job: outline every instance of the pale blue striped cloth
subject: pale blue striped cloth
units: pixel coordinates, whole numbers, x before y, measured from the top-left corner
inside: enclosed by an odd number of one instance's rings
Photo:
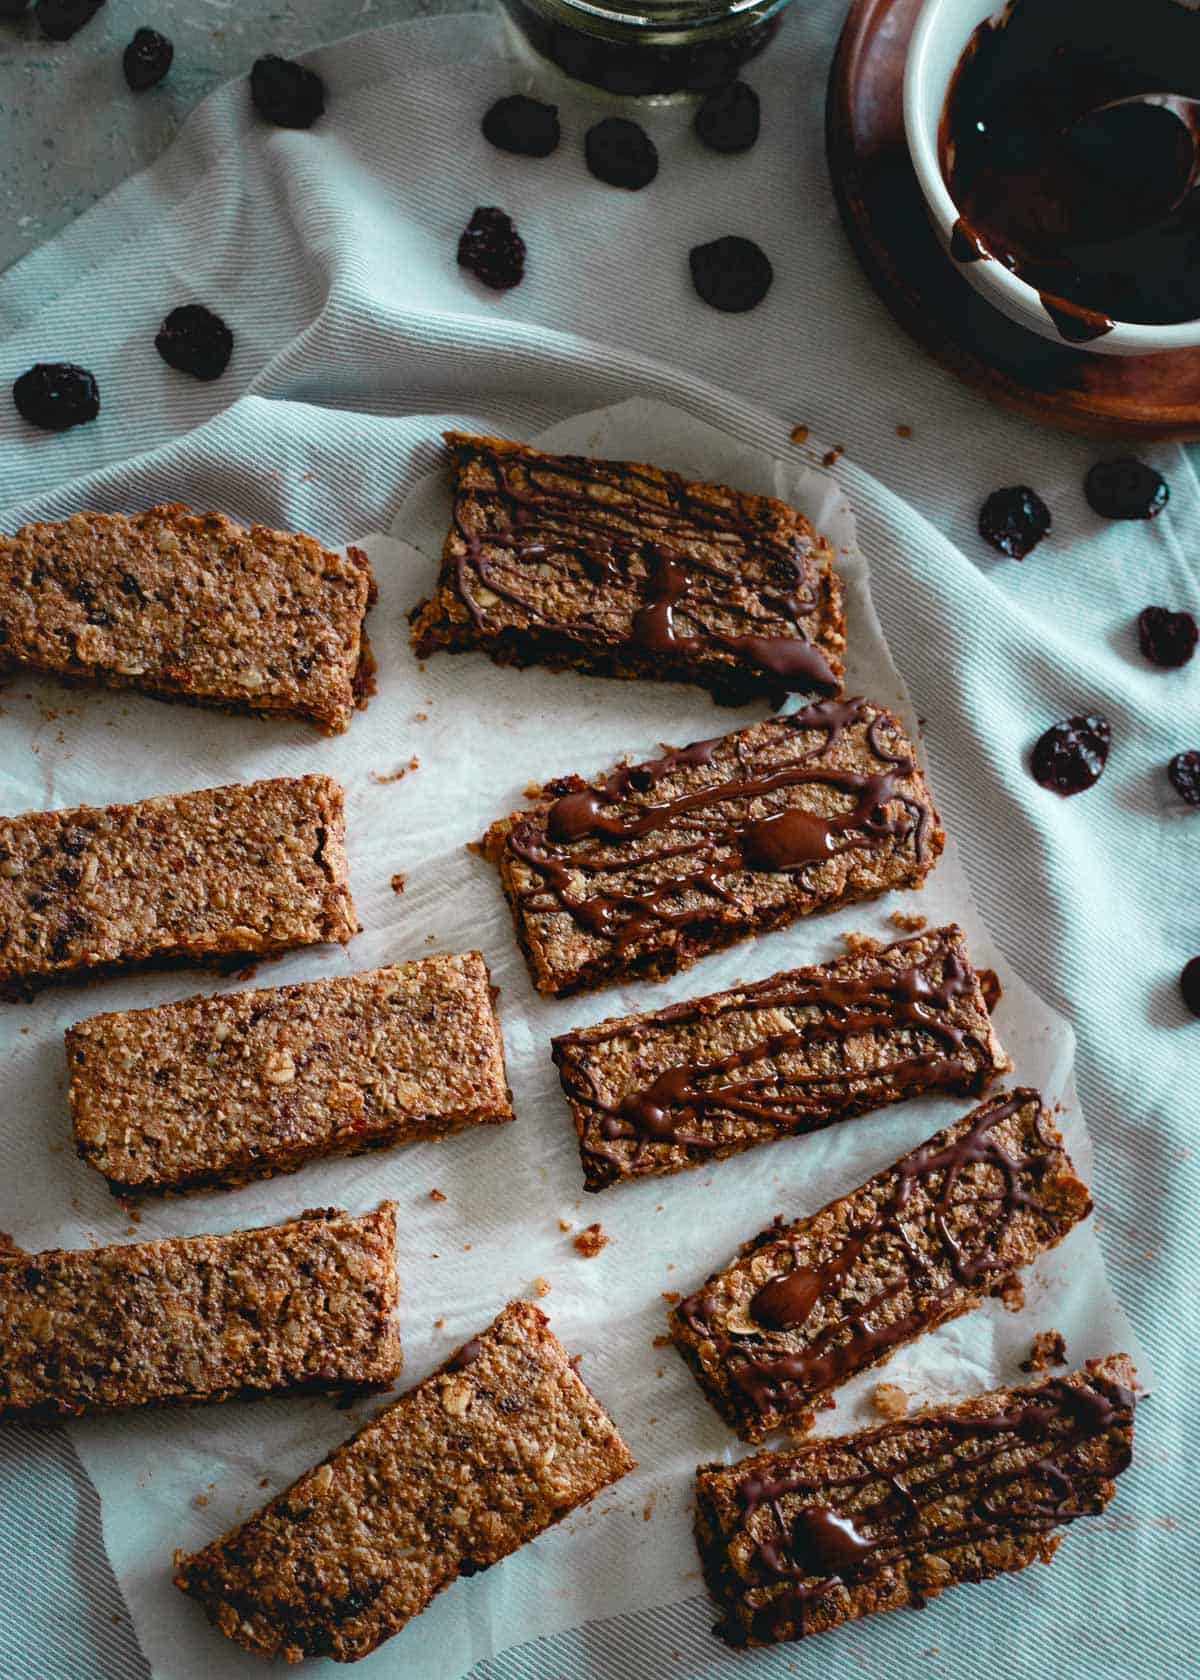
[[[478,1680],[643,1680],[837,1673],[978,1677],[1195,1673],[1199,1645],[1195,1349],[1198,1313],[1196,1094],[1200,1031],[1181,1005],[1176,976],[1200,945],[1200,821],[1170,795],[1163,766],[1179,749],[1200,746],[1200,659],[1182,674],[1154,671],[1139,657],[1132,621],[1146,603],[1200,609],[1200,496],[1182,451],[1153,452],[1173,488],[1169,512],[1152,526],[1107,526],[1087,510],[1080,484],[1098,446],[1040,431],[969,394],[909,345],[861,278],[843,244],[822,161],[822,84],[842,6],[814,0],[795,7],[778,46],[750,73],[765,105],[762,144],[740,159],[702,153],[680,113],[654,118],[663,166],[653,189],[629,195],[590,180],[580,150],[595,104],[564,98],[564,148],[545,164],[503,156],[480,140],[477,119],[491,99],[526,84],[488,18],[424,21],[361,37],[314,55],[330,89],[329,117],[308,135],[268,130],[250,120],[244,83],[225,88],[202,107],[164,160],[0,280],[1,384],[40,360],[79,360],[95,370],[104,393],[101,421],[59,438],[34,434],[0,401],[0,529],[26,518],[176,499],[339,541],[386,525],[409,485],[437,462],[440,427],[461,422],[521,437],[563,416],[635,395],[653,395],[777,450],[796,422],[847,451],[837,469],[856,507],[883,625],[922,714],[938,796],[998,944],[1079,1032],[1079,1087],[1096,1143],[1097,1218],[1113,1281],[1155,1363],[1157,1390],[1141,1414],[1136,1462],[1107,1517],[1075,1528],[1054,1566],[951,1595],[920,1615],[885,1616],[802,1646],[734,1659],[710,1636],[706,1601],[601,1622],[496,1656],[475,1669]],[[0,1433],[0,1675],[5,1680],[138,1680],[147,1672],[101,1548],[96,1500],[62,1434],[13,1428]],[[778,278],[766,304],[746,317],[713,315],[689,291],[687,247],[727,232],[753,236],[769,251]],[[1030,744],[1051,721],[1079,711],[1103,711],[1115,737],[1106,777],[1086,796],[1063,802],[1035,787],[1025,768]],[[514,215],[530,248],[527,282],[504,296],[483,295],[454,266],[456,236],[476,204],[500,204]],[[206,386],[167,371],[151,347],[164,310],[194,298],[220,309],[238,336],[228,375]],[[992,487],[1025,481],[1052,506],[1054,533],[1024,565],[1001,560],[978,541],[976,508]],[[2,1125],[21,1126],[20,1093],[9,1092]]]

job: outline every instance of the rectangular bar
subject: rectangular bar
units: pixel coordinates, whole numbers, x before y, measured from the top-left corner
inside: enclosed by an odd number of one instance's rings
[[[851,1435],[819,1439],[788,1451],[761,1454],[731,1466],[710,1463],[697,1470],[695,1532],[709,1590],[722,1615],[715,1632],[734,1646],[764,1646],[804,1637],[878,1611],[921,1606],[946,1589],[1052,1560],[1065,1522],[1104,1511],[1132,1454],[1136,1375],[1126,1355],[1114,1354],[1033,1388],[1000,1390]]]
[[[359,929],[347,880],[341,786],[327,776],[311,775],[219,787],[106,807],[87,806],[0,818],[0,984],[37,982],[86,970],[154,960],[200,959],[222,954],[271,955],[290,948],[332,940],[344,943]]]
[[[684,478],[647,464],[550,455],[498,439],[449,433],[455,504],[435,595],[414,609],[412,639],[417,656],[481,648],[500,664],[538,664],[596,675],[697,683],[725,704],[765,697],[778,706],[789,693],[840,694],[845,640],[841,580],[833,570],[831,546],[801,514],[781,501]]]
[[[1057,1244],[1093,1205],[1036,1090],[999,1093],[855,1190],[789,1226],[772,1226],[745,1245],[733,1262],[678,1305],[671,1314],[671,1336],[713,1405],[744,1440],[759,1442],[776,1427],[806,1428],[814,1401],[858,1372],[884,1362],[897,1347],[974,1308],[1002,1289],[1014,1272]]]
[[[315,1157],[354,1153],[512,1119],[501,1037],[487,968],[479,951],[439,955],[358,974],[90,1017],[68,1029],[65,1040],[76,1151],[119,1194],[176,1192],[211,1185],[233,1185],[296,1169]]]
[[[229,709],[310,719],[327,734],[343,731],[371,691],[373,667],[363,623],[376,591],[369,560],[358,548],[332,554],[309,536],[239,526],[219,513],[198,514],[182,504],[165,504],[132,516],[81,511],[62,521],[28,524],[0,543],[0,664]]]
[[[164,1239],[81,1251],[53,1250],[33,1255],[10,1247],[0,1249],[0,1418],[55,1417],[139,1407],[389,1384],[403,1364],[396,1324],[395,1203],[385,1202],[373,1213],[354,1217],[336,1208],[311,1210],[284,1224],[217,1235]]]
[[[498,868],[535,986],[559,996],[625,979],[666,976],[725,946],[812,913],[922,883],[945,840],[928,787],[900,723],[882,707],[860,699],[823,702],[614,771],[590,784],[575,775],[530,791],[533,807],[495,823],[484,838],[483,851]]]
[[[970,963],[962,930],[953,924],[882,948],[867,946],[826,964],[785,971],[762,981],[643,1014],[614,1018],[554,1038],[553,1055],[575,1121],[587,1190],[598,1191],[619,1180],[674,1172],[784,1137],[815,1130],[896,1101],[939,1090],[975,1096],[1011,1065],[994,1034],[977,974]]]
[[[176,1553],[176,1585],[200,1601],[219,1631],[246,1649],[296,1662],[306,1656],[330,1656],[345,1663],[365,1656],[400,1629],[460,1576],[473,1575],[504,1558],[635,1467],[608,1414],[587,1390],[538,1307],[519,1301],[508,1304],[492,1325],[246,1522],[196,1554]]]

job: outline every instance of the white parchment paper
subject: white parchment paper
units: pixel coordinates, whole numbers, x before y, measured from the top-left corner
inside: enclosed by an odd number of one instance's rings
[[[388,536],[365,537],[381,590],[370,628],[379,663],[379,692],[345,736],[327,742],[300,724],[233,718],[145,700],[20,681],[4,693],[3,808],[9,811],[136,798],[230,781],[322,770],[345,784],[351,882],[365,931],[346,948],[306,950],[262,966],[252,984],[274,985],[446,950],[481,947],[497,984],[517,1122],[439,1143],[314,1166],[258,1186],[142,1206],[138,1225],[70,1151],[61,1033],[83,1015],[246,986],[187,970],[55,990],[0,1014],[7,1172],[0,1179],[0,1223],[28,1250],[260,1225],[324,1203],[362,1210],[389,1196],[397,1199],[406,1387],[540,1278],[551,1284],[542,1305],[639,1459],[637,1471],[497,1569],[454,1587],[356,1671],[364,1675],[456,1680],[488,1653],[601,1616],[678,1601],[701,1590],[690,1525],[691,1476],[697,1462],[745,1452],[708,1406],[673,1349],[653,1346],[666,1324],[664,1293],[689,1290],[778,1212],[793,1218],[848,1190],[966,1110],[962,1098],[927,1098],[691,1172],[585,1196],[571,1122],[547,1050],[553,1033],[840,954],[846,931],[900,937],[887,918],[897,908],[964,923],[976,961],[996,968],[1004,987],[996,1024],[1015,1065],[1012,1082],[1037,1085],[1053,1104],[1080,1172],[1091,1174],[1090,1140],[1073,1092],[1073,1034],[1005,965],[977,917],[952,840],[925,888],[811,920],[707,959],[681,976],[557,1002],[534,995],[493,870],[464,848],[533,781],[571,771],[587,773],[753,720],[763,709],[718,710],[700,690],[498,669],[481,655],[440,656],[421,669],[408,650],[406,612],[431,587],[450,506],[441,478],[417,486]],[[224,1641],[170,1582],[171,1551],[206,1544],[348,1435],[380,1402],[340,1411],[323,1398],[180,1410],[75,1423],[70,1432],[102,1499],[105,1540],[143,1647],[162,1680],[221,1680],[247,1674],[251,1659]],[[575,418],[534,440],[551,448],[645,459],[793,501],[832,537],[849,590],[848,688],[884,702],[919,729],[874,613],[852,515],[834,479],[800,450],[775,458],[659,404],[637,401]],[[1121,1348],[1150,1376],[1107,1284],[1091,1220],[1028,1272],[1021,1312],[994,1303],[896,1353],[885,1373],[922,1403],[1014,1381],[1035,1330],[1063,1331],[1071,1363]],[[818,1426],[823,1434],[871,1422],[875,1371],[845,1386]],[[595,1259],[578,1256],[571,1237],[597,1219],[610,1241]]]

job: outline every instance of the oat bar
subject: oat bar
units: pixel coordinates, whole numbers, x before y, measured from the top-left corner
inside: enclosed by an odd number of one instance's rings
[[[6,1246],[0,1252],[0,1418],[54,1417],[138,1407],[389,1384],[401,1371],[401,1351],[396,1327],[395,1204],[387,1201],[374,1213],[354,1217],[336,1208],[312,1210],[285,1224],[216,1235],[166,1239],[80,1251],[54,1250],[32,1255]]]
[[[860,1433],[821,1439],[788,1451],[761,1454],[730,1466],[709,1463],[697,1471],[695,1534],[710,1592],[722,1615],[716,1631],[734,1646],[763,1646],[815,1634],[874,1612],[922,1605],[946,1589],[1051,1560],[1067,1522],[1104,1511],[1132,1454],[1135,1373],[1126,1355],[1115,1354],[1033,1388],[997,1390],[954,1406],[938,1407]]]
[[[343,837],[343,791],[327,776],[311,775],[221,787],[104,807],[87,806],[0,818],[0,984],[30,984],[86,970],[154,960],[201,959],[231,952],[263,956],[322,941],[346,942],[359,927],[348,887]]]
[[[82,511],[62,521],[25,525],[12,537],[0,536],[0,664],[241,711],[283,714],[309,719],[327,733],[341,732],[371,691],[373,667],[363,625],[376,589],[367,555],[352,547],[343,555],[325,550],[311,537],[256,527],[246,530],[219,513],[198,514],[183,505],[169,503],[132,516]]]
[[[814,1401],[861,1370],[883,1363],[896,1348],[999,1294],[1014,1272],[1057,1244],[1091,1209],[1091,1202],[1036,1091],[1022,1089],[997,1095],[852,1192],[789,1226],[774,1225],[747,1244],[734,1261],[673,1309],[672,1337],[713,1405],[744,1440],[759,1442],[775,1427],[806,1427]]]
[[[797,1133],[809,1132],[892,1102],[939,1090],[978,1095],[1011,1065],[997,1040],[961,928],[951,925],[881,948],[868,946],[827,964],[787,971],[754,984],[566,1033],[553,1040],[553,1054],[579,1137],[586,1188],[595,1191],[622,1179],[673,1172]]]
[[[498,663],[573,669],[595,675],[697,683],[727,704],[766,696],[779,705],[790,692],[837,694],[841,689],[844,624],[841,580],[833,570],[831,547],[797,511],[780,501],[709,483],[693,483],[655,466],[540,453],[499,439],[450,433],[455,508],[434,598],[415,609],[412,641],[417,655],[482,648]]]
[[[922,883],[944,843],[944,834],[915,754],[899,722],[880,706],[860,698],[817,702],[800,711],[617,769],[591,784],[574,775],[531,791],[534,807],[495,823],[483,840],[484,854],[497,866],[536,988],[560,996],[625,978],[659,978],[689,966],[701,956],[804,915]]]
[[[66,1043],[74,1134],[79,1156],[104,1175],[114,1193],[159,1193],[212,1185],[234,1185],[298,1168],[313,1157],[355,1153],[513,1118],[488,970],[479,952],[426,958],[358,974],[89,1017],[67,1030]]]
[[[295,1661],[307,1656],[330,1656],[345,1663],[365,1657],[458,1578],[489,1568],[635,1467],[609,1416],[589,1392],[537,1306],[512,1302],[487,1329],[241,1526],[193,1555],[176,1554],[176,1585],[199,1600],[218,1629],[246,1649]]]

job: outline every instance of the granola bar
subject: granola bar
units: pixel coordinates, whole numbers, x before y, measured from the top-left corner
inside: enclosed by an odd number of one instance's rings
[[[219,1630],[246,1649],[295,1661],[310,1655],[357,1661],[394,1634],[454,1580],[489,1568],[635,1467],[611,1420],[583,1383],[539,1308],[520,1301],[509,1304],[487,1329],[241,1526],[192,1555],[176,1553],[176,1585],[199,1600]]]
[[[801,1638],[878,1611],[921,1606],[947,1588],[1050,1561],[1067,1522],[1104,1511],[1132,1454],[1135,1373],[1126,1355],[1115,1354],[1035,1387],[993,1391],[955,1406],[937,1407],[860,1433],[814,1441],[785,1452],[761,1454],[731,1466],[710,1463],[697,1471],[695,1531],[707,1583],[723,1618],[715,1631],[734,1646],[760,1646]]]
[[[679,1304],[670,1317],[673,1339],[713,1405],[744,1440],[759,1442],[775,1427],[806,1427],[814,1401],[858,1372],[884,1362],[896,1348],[1000,1293],[1014,1272],[1057,1244],[1093,1205],[1036,1090],[1020,1089],[993,1097],[857,1189],[789,1226],[774,1225],[744,1246],[734,1261]]]
[[[0,536],[0,663],[240,711],[283,714],[310,719],[328,734],[342,731],[371,691],[373,668],[363,622],[376,593],[369,560],[360,549],[332,554],[308,536],[239,526],[219,513],[196,514],[182,504],[166,504],[132,516],[81,511],[62,521],[25,525],[11,537]]]
[[[0,818],[0,983],[33,983],[86,970],[154,960],[200,959],[225,953],[267,955],[328,939],[345,943],[357,930],[343,843],[343,794],[340,785],[326,776],[313,775],[221,787],[105,807],[86,806]]]
[[[82,1251],[53,1250],[32,1255],[10,1247],[0,1249],[0,1418],[56,1417],[137,1407],[388,1384],[399,1374],[402,1361],[396,1324],[395,1203],[385,1202],[373,1213],[354,1217],[336,1208],[312,1210],[285,1224],[228,1233],[142,1242]]]
[[[922,883],[944,843],[944,833],[914,752],[899,722],[880,706],[860,699],[819,701],[802,710],[620,768],[590,784],[573,775],[530,792],[535,806],[493,824],[482,848],[498,869],[536,988],[560,996],[620,979],[662,977],[689,966],[704,954],[815,912]]]
[[[961,928],[951,925],[881,948],[869,946],[827,964],[782,972],[765,980],[648,1013],[615,1018],[554,1038],[553,1054],[579,1137],[586,1189],[596,1191],[622,1179],[673,1172],[935,1090],[977,1095],[1011,1065],[997,1040]]]
[[[692,483],[652,465],[543,454],[503,440],[450,433],[455,505],[435,597],[415,608],[412,641],[417,655],[482,648],[498,663],[570,668],[594,675],[697,683],[727,704],[765,696],[780,705],[788,693],[840,694],[844,635],[841,580],[833,570],[830,546],[797,511],[782,502],[709,483]]]
[[[513,1118],[488,970],[479,952],[431,957],[353,975],[90,1017],[66,1031],[74,1135],[79,1156],[104,1175],[114,1193],[159,1193],[212,1185],[234,1185],[298,1168],[313,1157],[354,1153]]]

